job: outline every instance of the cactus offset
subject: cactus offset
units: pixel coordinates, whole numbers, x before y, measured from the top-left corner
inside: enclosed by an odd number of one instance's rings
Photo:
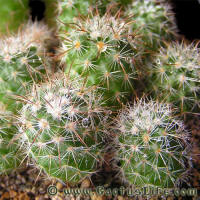
[[[138,38],[140,41],[138,44],[137,48],[139,52],[140,60],[139,65],[140,71],[140,75],[144,76],[146,73],[146,69],[151,66],[152,58],[155,53],[159,51],[160,47],[164,45],[165,41],[170,41],[175,39],[176,34],[177,30],[175,22],[175,18],[171,8],[170,4],[163,1],[149,0],[134,0],[127,10],[128,14],[133,16],[132,19],[136,22],[132,24],[132,31],[137,33],[140,37]],[[140,66],[142,62],[142,68]]]
[[[36,81],[41,78],[42,67],[44,71],[44,69],[41,57],[39,55],[39,51],[43,51],[42,44],[47,36],[49,31],[47,29],[44,31],[45,26],[41,29],[40,25],[36,23],[34,24],[29,23],[24,30],[16,35],[5,38],[0,41],[0,108],[0,128],[1,132],[0,135],[1,139],[0,146],[0,173],[6,172],[13,168],[16,168],[20,163],[20,159],[22,159],[22,156],[17,154],[17,137],[18,136],[14,137],[17,131],[15,121],[16,121],[14,116],[22,106],[22,104],[16,101],[15,96],[24,95],[27,87],[29,87],[33,80]],[[39,40],[34,37],[38,37],[38,33],[42,34],[41,30],[46,34],[45,36],[41,35]]]
[[[129,34],[129,29],[131,22],[127,19],[125,20],[120,18],[120,11],[115,16],[111,16],[108,11],[104,16],[100,17],[98,13],[94,15],[91,13],[88,17],[83,20],[80,17],[68,32],[61,35],[62,39],[62,47],[59,55],[62,62],[67,64],[66,73],[70,72],[71,78],[80,75],[85,78],[88,86],[95,85],[105,89],[104,95],[104,99],[107,100],[107,105],[118,105],[124,101],[126,95],[128,96],[132,95],[134,90],[133,87],[132,80],[134,76],[134,67],[132,64],[132,60],[136,52],[134,46],[137,41]]]
[[[68,77],[61,73],[58,77],[51,78],[47,82],[40,85],[34,85],[33,89],[30,95],[23,98],[25,104],[22,109],[19,119],[20,124],[19,129],[21,133],[21,146],[25,148],[25,153],[35,160],[36,166],[45,171],[48,176],[59,179],[65,182],[76,183],[92,173],[96,171],[97,164],[101,162],[101,151],[103,144],[103,138],[104,138],[102,126],[105,122],[105,112],[103,108],[101,108],[102,101],[100,96],[91,90],[93,88],[85,88],[77,81],[68,80]]]
[[[119,141],[119,155],[121,162],[121,166],[124,171],[125,177],[133,184],[137,186],[142,186],[146,185],[164,187],[174,187],[179,182],[185,180],[188,176],[184,176],[186,169],[185,164],[188,140],[187,142],[188,135],[184,127],[182,122],[175,119],[173,119],[173,113],[168,105],[159,103],[152,101],[147,102],[143,99],[140,100],[135,102],[133,106],[127,106],[124,110],[120,112],[118,123],[118,129],[120,130]]]
[[[151,81],[148,85],[147,90],[152,91],[154,95],[158,98],[167,102],[173,103],[177,108],[178,106],[181,113],[194,111],[195,109],[199,110],[200,101],[199,97],[200,87],[200,77],[199,79],[200,71],[200,63],[199,50],[196,45],[192,44],[189,45],[184,42],[180,43],[174,43],[168,44],[166,49],[162,48],[160,52],[156,57],[154,61],[153,69],[150,71],[150,75],[149,80]]]

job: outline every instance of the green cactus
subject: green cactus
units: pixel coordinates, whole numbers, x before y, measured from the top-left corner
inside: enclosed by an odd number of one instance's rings
[[[129,29],[131,22],[127,19],[125,20],[120,18],[120,13],[118,13],[114,16],[111,16],[109,12],[101,17],[97,14],[93,15],[92,12],[86,19],[77,18],[77,22],[73,24],[70,30],[61,34],[62,43],[62,47],[58,56],[59,56],[62,62],[67,64],[66,69],[67,74],[70,70],[71,78],[80,75],[86,79],[86,85],[89,86],[95,85],[95,86],[104,88],[104,98],[107,102],[107,105],[112,105],[119,106],[125,100],[125,96],[129,96],[135,93],[132,82],[134,75],[134,67],[132,64],[132,60],[137,53],[134,46],[137,41],[136,36],[134,39],[129,33]]]
[[[28,4],[28,0],[0,0],[0,22],[0,34],[3,34],[15,31],[17,31],[18,27],[22,24],[27,21],[29,13]]]
[[[124,171],[125,176],[130,182],[136,186],[156,186],[164,188],[165,187],[172,187],[177,186],[177,183],[187,179],[185,162],[188,144],[188,136],[187,132],[184,128],[183,123],[173,118],[173,113],[169,105],[155,102],[151,100],[147,103],[143,98],[134,103],[133,106],[129,105],[121,112],[117,121],[118,127],[116,128],[120,131],[119,140],[119,156],[121,163],[121,167]]]
[[[195,111],[195,109],[199,109],[200,101],[199,97],[200,85],[200,77],[199,79],[200,71],[200,63],[199,50],[195,44],[189,44],[189,45],[184,42],[180,43],[175,42],[168,44],[167,49],[162,48],[159,53],[156,57],[153,64],[153,69],[149,73],[149,81],[147,89],[148,91],[152,91],[155,96],[161,100],[172,103],[179,108],[180,113]]]
[[[134,30],[138,30],[141,35],[141,40],[144,41],[144,47],[146,51],[151,51],[148,53],[151,53],[158,50],[158,49],[164,41],[172,40],[176,34],[177,29],[176,27],[174,14],[173,13],[170,4],[166,3],[163,1],[157,2],[159,1],[153,0],[134,0],[131,7],[129,9],[129,14],[133,15],[133,19],[137,22],[133,24],[132,29]]]
[[[105,112],[101,105],[101,96],[92,91],[92,88],[84,88],[84,86],[79,83],[79,80],[69,80],[69,77],[61,73],[58,76],[51,78],[46,82],[41,85],[35,85],[29,95],[21,99],[25,101],[19,120],[20,124],[19,129],[21,133],[21,144],[25,149],[26,154],[35,160],[36,165],[45,172],[49,177],[58,179],[70,183],[76,183],[95,172],[98,163],[102,162],[101,151],[103,144],[104,132],[103,134],[102,124],[105,124],[106,117],[104,116]]]
[[[15,100],[15,96],[25,95],[27,89],[33,81],[37,81],[37,79],[41,79],[41,73],[44,68],[40,54],[40,51],[43,51],[42,44],[44,38],[48,36],[49,30],[43,31],[46,27],[35,23],[33,24],[29,23],[21,33],[21,31],[17,34],[0,40],[0,107],[0,150],[0,174],[16,168],[20,163],[22,161],[22,157],[18,151],[17,144],[17,134],[16,120],[14,116],[22,106],[22,104]],[[40,34],[44,33],[47,35],[43,36],[41,34],[40,40],[35,40],[36,34],[38,37],[38,31]],[[16,133],[16,137],[14,136]]]
[[[152,56],[157,52],[158,52],[160,47],[164,45],[165,41],[170,41],[174,39],[176,35],[177,30],[175,22],[175,18],[171,8],[170,4],[164,1],[150,0],[133,0],[133,3],[127,9],[127,14],[132,15],[132,19],[136,22],[132,24],[132,31],[137,33],[139,35],[138,39],[140,40],[139,45],[137,48],[140,53],[140,63],[139,61],[140,74],[144,77],[146,70],[147,66],[151,65],[152,60]]]

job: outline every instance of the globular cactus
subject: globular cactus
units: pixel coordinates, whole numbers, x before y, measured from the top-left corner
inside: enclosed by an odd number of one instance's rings
[[[158,103],[152,100],[148,102],[143,99],[137,101],[132,105],[128,105],[124,110],[120,112],[119,118],[117,121],[117,128],[120,132],[119,137],[119,150],[118,154],[121,162],[121,167],[124,172],[125,176],[129,181],[132,184],[136,186],[154,186],[170,188],[177,186],[178,183],[187,180],[186,163],[187,159],[188,139],[188,134],[182,122],[173,118],[173,112],[167,104]]]
[[[138,47],[137,47],[141,57],[140,65],[143,64],[140,69],[144,75],[147,67],[151,64],[152,60],[152,55],[159,51],[159,48],[164,45],[164,41],[170,41],[174,39],[176,35],[177,29],[175,22],[175,18],[171,8],[170,4],[165,1],[149,0],[133,0],[132,4],[128,6],[126,14],[132,15],[132,19],[136,22],[132,24],[132,30],[133,32],[137,31],[137,33],[140,37],[139,36],[140,42]]]
[[[199,108],[200,102],[199,94],[200,90],[200,77],[199,79],[200,71],[200,65],[199,48],[194,44],[189,44],[189,45],[184,42],[180,43],[175,42],[168,44],[166,49],[161,47],[160,53],[156,55],[153,65],[153,69],[149,70],[149,82],[147,88],[148,91],[152,91],[153,95],[154,95],[161,100],[172,103],[178,108],[181,113],[194,111]]]
[[[21,102],[16,101],[15,96],[24,95],[26,92],[26,88],[30,86],[30,84],[36,81],[41,78],[41,73],[44,68],[41,53],[44,49],[42,47],[43,40],[47,37],[49,32],[46,27],[38,24],[37,23],[33,24],[29,23],[23,31],[15,35],[0,40],[0,132],[0,136],[1,140],[0,145],[0,174],[8,171],[17,167],[20,163],[22,161],[22,157],[18,151],[17,144],[17,138],[13,135],[17,133],[16,120],[14,116],[17,112],[22,106]],[[46,35],[42,35],[44,32]],[[40,39],[36,38],[40,36]]]
[[[79,75],[84,78],[87,86],[95,86],[104,88],[104,98],[107,102],[107,105],[118,105],[125,101],[125,98],[134,94],[134,90],[132,81],[134,77],[134,67],[132,64],[132,60],[137,53],[135,47],[137,40],[135,34],[129,34],[129,29],[132,22],[128,19],[122,19],[119,11],[115,16],[111,16],[109,12],[101,17],[97,12],[96,14],[90,13],[85,19],[81,18],[77,19],[76,23],[73,23],[68,32],[61,33],[62,47],[58,56],[61,59],[62,63],[66,63],[66,73],[70,72],[70,77],[75,77]]]
[[[22,24],[27,21],[29,14],[28,4],[28,0],[10,0],[4,1],[6,0],[0,0],[0,6],[1,4],[0,11],[0,20],[1,18],[0,25],[0,34],[3,34],[15,31],[17,31],[18,27]]]
[[[25,103],[21,111],[21,115],[19,118],[19,130],[21,134],[20,144],[24,149],[25,154],[30,157],[35,161],[35,166],[43,170],[49,177],[58,179],[70,183],[76,183],[97,170],[97,164],[102,162],[101,152],[104,142],[105,132],[103,132],[107,116],[104,115],[108,113],[101,106],[102,103],[101,98],[92,88],[84,88],[84,85],[80,84],[80,79],[70,80],[68,76],[61,73],[58,76],[51,78],[46,82],[40,85],[34,85],[30,95],[22,97]]]

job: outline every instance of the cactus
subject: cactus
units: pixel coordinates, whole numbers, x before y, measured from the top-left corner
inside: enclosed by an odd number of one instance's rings
[[[188,134],[184,127],[183,123],[173,117],[173,112],[169,105],[155,102],[156,101],[151,100],[147,102],[145,99],[137,100],[133,105],[129,105],[122,111],[120,111],[119,118],[117,121],[118,127],[116,128],[120,131],[119,140],[119,152],[118,152],[121,163],[121,167],[124,171],[125,176],[130,182],[136,186],[147,186],[170,187],[178,186],[177,184],[187,179],[185,162],[187,158],[186,156],[188,145]]]
[[[98,163],[101,163],[101,151],[103,144],[103,138],[104,138],[102,126],[105,122],[104,110],[101,106],[101,96],[92,91],[92,88],[84,88],[84,86],[79,83],[79,80],[69,80],[68,76],[61,73],[58,76],[51,78],[46,82],[40,85],[35,85],[29,95],[22,98],[25,102],[19,118],[19,130],[21,133],[20,145],[25,148],[25,153],[33,159],[38,167],[43,170],[49,177],[58,179],[72,184],[78,182],[95,171]]]
[[[10,32],[17,31],[18,27],[25,22],[28,18],[29,11],[28,8],[28,0],[10,0],[4,1],[6,0],[0,0],[0,22],[0,34],[5,34],[6,32]]]
[[[175,18],[169,3],[164,2],[166,1],[148,0],[134,0],[127,10],[128,14],[133,16],[132,19],[136,22],[132,24],[132,30],[133,32],[137,31],[137,34],[141,37],[137,38],[140,39],[139,46],[136,47],[140,53],[141,57],[142,67],[140,67],[141,73],[145,73],[147,66],[149,66],[152,61],[152,55],[159,51],[159,48],[164,45],[164,41],[170,41],[175,39],[176,34],[177,30],[175,22]]]
[[[189,45],[184,42],[180,43],[174,42],[167,45],[167,48],[161,48],[160,53],[156,57],[153,64],[153,69],[149,71],[150,75],[149,80],[152,81],[148,83],[147,91],[153,91],[153,94],[161,100],[172,103],[177,107],[179,107],[180,113],[195,111],[195,109],[199,110],[200,101],[199,97],[200,85],[200,77],[199,79],[200,71],[200,65],[199,50],[195,44],[189,44]]]
[[[129,35],[129,27],[132,22],[127,19],[120,18],[120,11],[115,16],[111,16],[108,11],[104,16],[100,17],[98,13],[94,15],[92,13],[85,19],[78,18],[76,23],[74,23],[69,31],[62,34],[61,33],[62,45],[59,56],[62,62],[67,64],[66,73],[70,71],[71,77],[74,77],[80,75],[86,79],[86,85],[89,86],[93,85],[104,88],[104,98],[107,102],[107,105],[113,105],[118,106],[125,101],[124,97],[132,95],[134,91],[132,80],[134,76],[134,67],[132,64],[132,60],[137,53],[134,46],[137,41],[136,37],[133,39],[133,35]]]
[[[36,23],[32,24],[28,23],[22,33],[21,31],[16,35],[5,38],[0,41],[0,108],[0,151],[0,173],[4,173],[18,166],[22,160],[22,157],[18,151],[17,144],[17,136],[15,137],[14,135],[17,131],[14,114],[15,116],[18,111],[22,106],[22,104],[16,101],[15,96],[18,95],[24,95],[27,87],[29,87],[33,80],[41,79],[42,68],[44,68],[40,54],[43,50],[42,45],[49,32],[46,28],[46,26],[40,25]],[[41,35],[40,39],[36,39],[39,33]],[[42,35],[44,32],[46,35]]]
[[[118,170],[123,173],[130,183],[136,186],[146,186],[173,187],[184,181],[187,182],[188,174],[186,167],[189,144],[188,133],[185,129],[183,123],[173,116],[176,111],[186,112],[195,111],[199,104],[199,50],[194,44],[188,45],[184,43],[167,43],[175,38],[176,34],[175,21],[169,5],[163,1],[149,0],[119,0],[63,0],[59,1],[49,0],[42,0],[46,5],[44,22],[55,31],[53,35],[43,23],[29,23],[20,29],[19,34],[0,39],[0,174],[16,169],[26,158],[38,168],[46,173],[49,177],[72,183],[77,183],[96,172],[109,174],[108,178]],[[0,9],[2,32],[6,32],[7,22],[9,30],[13,31],[23,23],[27,17],[28,0],[8,0]],[[152,98],[167,103],[160,103],[150,100],[140,99],[131,105],[126,103],[131,99],[140,96],[140,78],[142,78],[147,93],[152,93]],[[56,56],[54,64],[58,61],[65,71],[51,74],[49,67]],[[9,22],[4,19],[11,10],[15,11],[13,17]],[[120,107],[119,114],[113,129],[113,118]],[[118,166],[118,159],[114,159],[117,152],[122,165]],[[59,42],[54,38],[58,29]],[[60,45],[55,55],[55,50],[60,41]],[[56,24],[57,11],[60,12]],[[109,107],[115,111],[109,112]],[[116,153],[115,144],[118,148]],[[50,52],[46,53],[48,47]]]

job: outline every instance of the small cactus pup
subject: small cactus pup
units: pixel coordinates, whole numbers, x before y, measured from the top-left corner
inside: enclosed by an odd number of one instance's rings
[[[103,124],[105,126],[106,115],[108,113],[102,107],[101,94],[100,96],[91,88],[84,88],[83,84],[79,84],[80,78],[76,78],[76,80],[70,80],[68,76],[60,73],[60,75],[51,78],[46,82],[40,85],[35,85],[29,95],[27,95],[21,98],[24,102],[19,119],[19,132],[21,132],[20,146],[24,149],[25,154],[31,158],[35,162],[35,166],[42,170],[51,178],[72,184],[76,184],[77,183],[97,170],[96,166],[102,162],[101,150],[104,144]]]
[[[0,0],[0,22],[0,35],[3,34],[15,31],[17,31],[18,27],[28,20],[29,13],[28,4],[28,0]]]
[[[66,63],[66,73],[70,72],[70,77],[75,77],[78,75],[85,78],[88,86],[98,86],[104,88],[104,99],[107,100],[107,105],[112,105],[117,106],[121,105],[123,101],[126,101],[125,95],[129,96],[133,94],[134,89],[132,83],[134,75],[134,67],[132,64],[132,60],[137,51],[134,46],[137,41],[136,36],[130,35],[129,32],[130,24],[133,22],[128,19],[122,19],[120,16],[120,11],[114,16],[110,16],[109,10],[103,17],[99,16],[98,12],[94,14],[90,13],[85,19],[81,18],[77,19],[76,23],[71,24],[69,31],[61,33],[62,46],[58,55],[62,62],[62,63]]]
[[[118,122],[118,130],[120,131],[119,138],[119,152],[118,152],[121,163],[121,167],[124,172],[124,174],[131,184],[141,187],[146,186],[169,188],[173,187],[187,179],[187,172],[185,164],[187,161],[186,153],[189,146],[188,138],[188,134],[184,127],[182,122],[173,118],[173,112],[169,105],[155,102],[151,100],[147,102],[145,99],[137,100],[133,105],[128,105],[125,109],[120,112]]]
[[[158,52],[160,47],[164,44],[164,41],[170,41],[175,38],[177,30],[175,22],[175,18],[169,3],[163,1],[151,0],[133,0],[132,5],[127,8],[127,14],[132,15],[133,20],[136,22],[132,24],[132,30],[134,33],[136,29],[141,37],[139,38],[140,40],[139,47],[143,53],[141,58],[142,62],[148,63],[151,62],[152,54]]]
[[[37,32],[42,33],[40,30],[41,26],[34,24],[28,24],[24,31],[17,34],[0,40],[0,174],[7,172],[18,167],[22,160],[22,156],[20,154],[16,145],[17,141],[17,137],[13,135],[17,133],[17,130],[15,122],[16,120],[14,116],[22,106],[22,104],[15,100],[15,96],[24,95],[26,91],[26,87],[28,87],[33,81],[37,81],[37,79],[41,79],[41,71],[44,70],[42,59],[39,55],[39,51],[43,50],[41,41],[44,36],[40,34],[40,40],[35,38]],[[44,34],[48,33],[47,29]]]
[[[156,55],[156,57],[153,64],[153,68],[150,72],[150,76],[149,80],[151,81],[148,85],[147,90],[152,92],[155,96],[167,102],[172,103],[179,108],[179,112],[184,114],[184,112],[199,112],[200,98],[199,99],[200,85],[200,65],[199,48],[194,44],[187,44],[184,42],[180,43],[174,42],[167,45],[167,48],[161,48],[160,53]]]

